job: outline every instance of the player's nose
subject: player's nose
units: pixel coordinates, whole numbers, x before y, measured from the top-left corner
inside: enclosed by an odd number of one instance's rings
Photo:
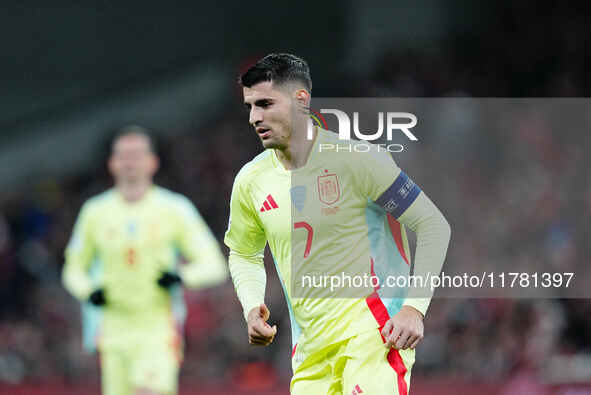
[[[250,110],[249,118],[249,122],[252,126],[256,127],[257,123],[261,123],[263,119],[261,111],[255,108],[254,108]]]

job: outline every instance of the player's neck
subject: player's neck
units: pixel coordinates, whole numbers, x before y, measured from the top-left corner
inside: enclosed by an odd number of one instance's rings
[[[307,124],[305,129],[301,130],[302,133],[292,133],[289,142],[289,146],[283,150],[276,149],[275,151],[278,159],[286,170],[293,170],[305,166],[307,162],[314,144],[318,132],[316,127],[313,130],[313,139],[307,139]]]
[[[120,182],[115,185],[117,190],[121,195],[125,201],[129,203],[133,203],[138,201],[142,199],[147,193],[153,184],[144,182],[140,183],[128,183]]]

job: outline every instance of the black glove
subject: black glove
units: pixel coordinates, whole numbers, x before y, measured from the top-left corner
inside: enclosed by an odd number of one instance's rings
[[[171,272],[165,271],[160,276],[157,281],[158,285],[165,289],[169,289],[172,285],[179,284],[183,283],[179,275],[175,273]]]
[[[93,304],[97,306],[102,306],[106,304],[106,300],[104,290],[101,288],[99,288],[95,290],[89,295],[88,301]]]

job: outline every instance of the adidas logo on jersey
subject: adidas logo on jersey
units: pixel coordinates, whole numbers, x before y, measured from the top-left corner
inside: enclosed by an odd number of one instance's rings
[[[353,391],[352,390],[352,395],[358,395],[364,393],[362,390],[359,385],[356,385]]]
[[[271,195],[270,193],[266,198],[261,208],[260,207],[260,212],[263,212],[278,208],[278,206],[277,204]]]

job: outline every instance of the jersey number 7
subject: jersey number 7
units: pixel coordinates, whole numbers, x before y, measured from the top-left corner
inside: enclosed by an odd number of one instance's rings
[[[307,239],[304,254],[304,258],[307,258],[309,255],[313,238],[313,229],[311,225],[306,222],[298,222],[294,223],[294,229],[304,228],[307,232]]]

